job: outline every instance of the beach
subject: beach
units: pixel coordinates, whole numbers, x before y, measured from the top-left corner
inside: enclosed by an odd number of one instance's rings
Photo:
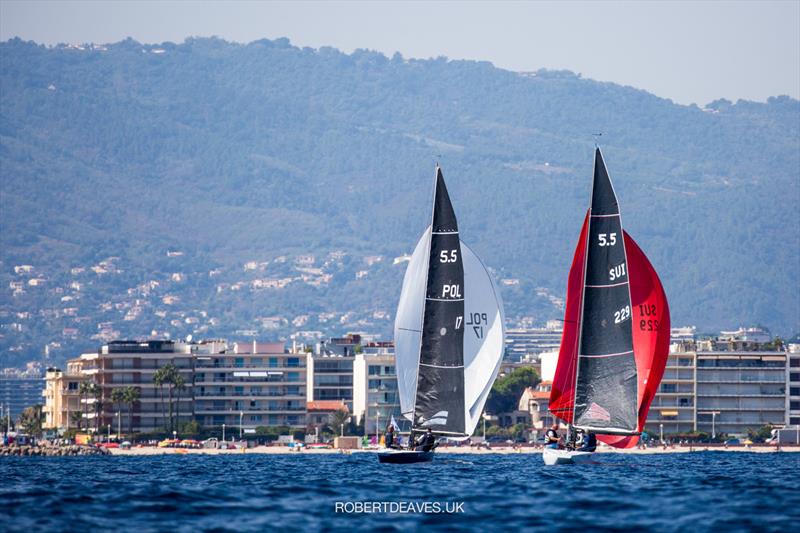
[[[177,448],[135,447],[128,449],[110,448],[111,455],[128,456],[143,456],[166,455],[230,455],[253,454],[276,455],[323,455],[375,453],[384,450],[378,449],[358,449],[350,450],[327,448],[317,449],[299,448],[292,448],[285,446],[257,446],[249,448],[227,449],[204,448],[194,449]],[[773,446],[703,446],[696,446],[654,447],[642,449],[637,448],[622,450],[606,447],[599,447],[597,453],[626,454],[656,454],[689,453],[708,451],[741,452],[756,453],[788,453],[800,452],[800,446],[782,446],[779,451]],[[468,447],[441,447],[437,449],[437,454],[503,455],[519,454],[540,455],[543,448],[525,447],[516,448],[508,447],[496,447],[488,450]]]

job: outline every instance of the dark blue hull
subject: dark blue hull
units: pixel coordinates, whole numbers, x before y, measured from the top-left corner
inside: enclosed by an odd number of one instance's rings
[[[384,452],[378,454],[379,463],[396,464],[408,464],[426,462],[432,461],[434,452],[410,451],[396,451],[392,452]]]

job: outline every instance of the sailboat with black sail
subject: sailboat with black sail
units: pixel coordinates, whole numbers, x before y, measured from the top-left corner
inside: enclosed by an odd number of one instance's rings
[[[488,271],[476,254],[460,240],[457,222],[441,170],[437,165],[435,178],[432,221],[418,242],[405,273],[395,324],[396,365],[401,412],[411,423],[410,448],[403,450],[388,450],[378,455],[382,463],[409,463],[430,461],[434,456],[430,445],[417,449],[415,437],[429,430],[435,438],[466,439],[472,434],[480,418],[487,397],[499,370],[502,357],[504,337],[504,319],[501,299]]]
[[[659,278],[646,256],[622,227],[619,205],[600,150],[595,151],[594,175],[590,207],[586,215],[569,275],[564,327],[558,362],[551,392],[549,410],[576,430],[596,434],[598,440],[614,447],[627,448],[636,445],[645,423],[650,404],[660,383],[668,354],[670,323],[668,303]],[[576,450],[568,438],[567,449],[544,449],[543,458],[547,465],[586,461],[592,452]]]

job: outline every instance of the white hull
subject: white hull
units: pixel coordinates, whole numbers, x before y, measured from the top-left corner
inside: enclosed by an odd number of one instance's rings
[[[545,448],[542,455],[545,465],[552,466],[562,464],[583,464],[591,461],[591,458],[594,452],[576,451],[557,449]]]

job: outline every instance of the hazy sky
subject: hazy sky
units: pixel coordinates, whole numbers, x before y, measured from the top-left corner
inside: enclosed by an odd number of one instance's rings
[[[445,57],[487,60],[502,68],[524,72],[543,68],[572,70],[586,77],[638,87],[681,103],[705,104],[717,98],[763,100],[772,95],[788,94],[800,99],[800,0],[758,1],[520,2],[274,2],[36,1],[0,0],[0,40],[18,37],[44,43],[116,42],[129,36],[141,42],[183,41],[187,36],[216,36],[239,42],[268,38],[288,37],[294,45],[316,47],[328,45],[350,52],[358,47],[377,50],[391,56],[397,50],[406,57]]]

